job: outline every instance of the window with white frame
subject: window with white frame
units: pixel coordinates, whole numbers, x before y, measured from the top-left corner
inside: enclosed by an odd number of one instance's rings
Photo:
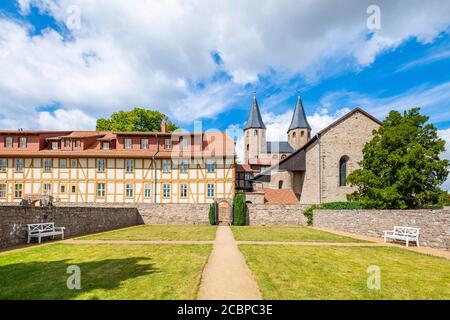
[[[148,198],[147,199],[151,197],[151,185],[149,184],[145,184],[144,187],[144,198]]]
[[[72,159],[71,162],[71,168],[77,168],[77,160],[76,159]]]
[[[2,183],[1,185],[0,183],[0,198],[6,198],[6,184]]]
[[[187,173],[188,169],[188,161],[184,159],[182,160],[180,160],[180,164],[179,167],[180,173]]]
[[[15,159],[14,162],[15,172],[23,172],[23,159]]]
[[[97,159],[97,171],[100,172],[105,172],[106,166],[106,160],[104,159]]]
[[[134,159],[127,159],[126,162],[126,172],[128,173],[132,173],[134,170]]]
[[[124,141],[124,148],[127,149],[132,149],[132,139],[130,138],[125,138]]]
[[[76,140],[75,143],[75,147],[77,148],[81,148],[81,140]]]
[[[165,139],[164,142],[164,149],[168,150],[172,148],[172,143],[171,139]]]
[[[51,195],[51,184],[49,183],[44,183],[43,186],[43,191],[44,195]]]
[[[105,197],[106,189],[106,184],[104,183],[97,183],[97,197]]]
[[[211,183],[208,183],[207,186],[207,197],[209,198],[213,198],[215,194],[215,185]]]
[[[67,160],[65,159],[60,159],[60,168],[62,169],[66,169],[67,167]]]
[[[110,148],[110,143],[108,142],[103,142],[102,145],[102,149],[105,150],[109,150]]]
[[[163,162],[163,172],[165,173],[169,173],[171,170],[171,160],[169,159],[164,159]]]
[[[180,187],[180,198],[187,198],[187,184],[181,184]]]
[[[52,168],[52,159],[43,159],[43,171],[46,173],[50,173]]]
[[[170,198],[170,184],[163,184],[163,198]]]
[[[64,147],[67,148],[71,148],[71,140],[69,139],[65,139],[64,142]]]
[[[66,185],[61,185],[60,188],[60,193],[64,194],[65,192],[66,194]]]
[[[12,148],[13,146],[13,137],[6,137],[5,140],[5,148]]]
[[[214,173],[216,170],[216,164],[213,160],[209,160],[207,163],[207,172],[210,173]]]
[[[5,159],[0,159],[0,172],[6,172],[7,166],[7,160]]]
[[[19,140],[19,148],[27,148],[27,138],[25,137],[20,137]]]
[[[57,141],[53,141],[51,145],[53,150],[58,150],[59,148],[59,143]]]
[[[131,184],[126,184],[126,198],[133,198],[133,185]]]
[[[187,150],[188,148],[188,139],[187,139],[184,137],[180,137],[180,142],[181,150]]]
[[[141,141],[141,149],[148,149],[149,147],[149,139],[147,138],[142,138]]]
[[[17,183],[16,185],[15,183],[14,190],[14,197],[17,198],[22,198],[23,194],[23,184],[19,183]]]

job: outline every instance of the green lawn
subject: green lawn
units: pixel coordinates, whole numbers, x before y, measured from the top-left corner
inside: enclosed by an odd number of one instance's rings
[[[197,294],[203,268],[212,249],[212,245],[146,245],[98,244],[94,245],[86,244],[75,245],[69,244],[51,244],[49,245],[0,255],[0,300],[7,299],[195,299]],[[78,265],[81,270],[81,290],[68,290],[66,284],[67,279],[70,275],[66,273],[69,265]]]
[[[232,226],[234,237],[237,241],[271,241],[302,242],[368,242],[362,240],[338,235],[306,227],[275,227],[253,226]]]
[[[450,261],[445,259],[421,254],[398,248],[386,247],[317,247],[285,245],[251,245],[245,244],[239,246],[245,257],[259,285],[265,299],[450,299]],[[367,285],[368,276],[367,269],[370,265],[376,265],[380,267],[381,273],[381,290],[368,290]]]
[[[77,238],[83,240],[196,240],[194,241],[203,240],[215,240],[216,226],[184,225],[140,225],[127,228],[85,236]]]

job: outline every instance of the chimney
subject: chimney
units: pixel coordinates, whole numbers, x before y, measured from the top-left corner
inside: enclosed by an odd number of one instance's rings
[[[162,133],[166,133],[167,131],[167,121],[166,123],[165,119],[163,119],[161,125],[161,131]]]

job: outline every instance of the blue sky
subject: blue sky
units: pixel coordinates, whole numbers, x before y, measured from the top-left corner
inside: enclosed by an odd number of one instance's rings
[[[192,129],[194,120],[201,120],[204,129],[241,128],[245,122],[252,95],[256,91],[270,139],[285,139],[285,134],[296,99],[297,91],[301,92],[305,109],[315,131],[319,130],[350,109],[360,106],[382,120],[390,109],[402,110],[418,106],[438,128],[441,136],[450,144],[450,2],[421,0],[377,1],[380,11],[380,29],[368,29],[367,20],[372,15],[366,11],[372,1],[346,0],[337,5],[332,1],[280,1],[260,0],[213,2],[199,1],[167,2],[103,0],[92,2],[85,0],[2,0],[0,7],[0,128],[59,129],[94,129],[96,118],[107,116],[117,110],[139,106],[161,110],[184,128]]]

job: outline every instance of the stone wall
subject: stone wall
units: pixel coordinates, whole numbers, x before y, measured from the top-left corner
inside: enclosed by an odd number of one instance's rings
[[[257,204],[248,204],[248,225],[265,225],[269,226],[274,225],[298,225],[307,226],[307,220],[303,213],[307,206],[297,205],[279,205]]]
[[[23,208],[19,206],[2,206],[0,209],[0,248],[4,248],[26,242],[27,234],[27,224],[36,223],[55,222],[55,226],[66,227],[65,236],[75,236],[104,231],[136,225],[138,222],[137,210],[133,208],[100,208],[78,207],[63,208],[61,207],[43,207]]]
[[[420,228],[420,245],[443,249],[450,250],[450,210],[430,210],[314,210],[314,226],[369,236],[383,238],[383,230],[392,230],[394,226],[404,226]]]
[[[196,204],[198,205],[190,204],[152,204],[150,205],[138,205],[137,208],[139,215],[139,219],[140,223],[149,224],[184,224],[205,225],[209,224],[208,216],[209,204]]]

